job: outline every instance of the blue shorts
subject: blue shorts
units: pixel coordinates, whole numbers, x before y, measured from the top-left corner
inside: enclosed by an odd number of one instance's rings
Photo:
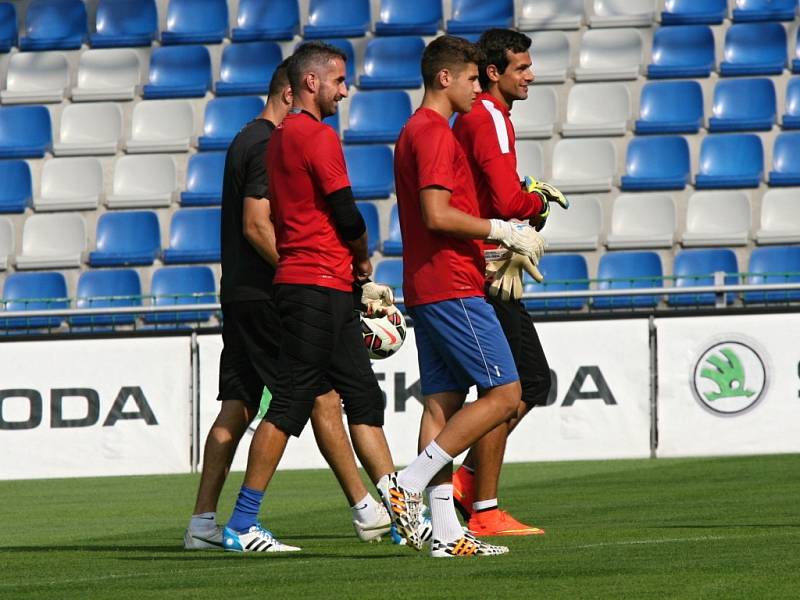
[[[492,306],[481,296],[442,301],[408,308],[414,323],[422,392],[423,395],[454,391],[467,391],[473,384],[482,389],[489,389],[519,380],[513,357],[506,338]]]

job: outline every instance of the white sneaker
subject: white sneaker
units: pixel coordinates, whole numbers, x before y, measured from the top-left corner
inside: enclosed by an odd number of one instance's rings
[[[469,533],[464,533],[464,535],[456,540],[451,542],[442,542],[434,538],[431,544],[431,556],[441,558],[461,557],[472,556],[490,556],[506,554],[510,551],[507,546],[493,545],[478,539]]]
[[[418,550],[422,550],[421,527],[423,522],[422,511],[423,502],[421,493],[411,491],[400,486],[397,481],[397,472],[382,477],[376,485],[396,527],[396,533],[407,541],[408,545]]]
[[[383,535],[389,532],[392,524],[391,518],[383,504],[375,504],[375,512],[372,519],[368,522],[363,522],[353,519],[353,525],[357,535],[360,540],[366,542],[377,542],[381,541]]]
[[[184,549],[189,550],[216,549],[223,549],[223,534],[222,529],[218,526],[214,526],[214,528],[207,531],[197,532],[187,528],[184,534]]]
[[[245,552],[289,552],[300,551],[301,548],[285,544],[276,539],[270,531],[264,528],[259,523],[250,527],[248,531],[244,533],[237,532],[227,527],[224,528],[223,539],[224,548],[226,551]]]
[[[431,543],[432,535],[432,524],[430,518],[423,513],[423,519],[418,530],[419,537],[423,544]],[[391,532],[391,538],[393,543],[399,545],[407,545],[407,540],[400,535],[397,531],[396,525],[393,522]]]

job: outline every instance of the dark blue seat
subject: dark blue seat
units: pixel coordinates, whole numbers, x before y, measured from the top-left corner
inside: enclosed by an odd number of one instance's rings
[[[600,260],[598,268],[598,290],[629,289],[658,288],[663,287],[663,271],[661,261],[657,253],[649,251],[635,251],[633,252],[610,252],[603,255]],[[627,308],[642,307],[655,307],[658,303],[659,297],[655,295],[629,296],[597,297],[592,299],[592,306],[597,309]]]
[[[186,206],[205,206],[221,204],[222,185],[226,152],[206,152],[190,156],[187,169],[186,181],[187,189],[181,193],[181,205]]]
[[[390,147],[383,145],[368,145],[364,146],[344,146],[344,155],[354,197],[358,199],[369,199],[388,198],[392,192],[394,185],[393,156]]]
[[[234,42],[269,40],[292,40],[295,34],[299,33],[299,9],[297,0],[240,0],[237,19],[237,26],[232,29],[232,38]]]
[[[392,288],[395,298],[399,298],[403,297],[403,262],[401,258],[390,258],[384,259],[377,263],[373,276],[373,281],[384,284]],[[405,312],[405,307],[403,303],[395,304],[401,312]]]
[[[782,118],[782,125],[783,129],[800,129],[800,78],[794,77],[788,82],[785,100],[785,112]]]
[[[27,207],[32,205],[32,182],[30,168],[27,162],[22,160],[10,160],[8,161],[0,161],[0,198],[0,213],[24,213]]]
[[[484,0],[452,0],[452,18],[447,21],[446,28],[448,33],[457,35],[473,33],[480,33],[489,28],[508,28],[514,25],[514,0],[495,0],[491,2]]]
[[[720,74],[724,76],[733,75],[778,75],[782,73],[787,61],[787,41],[785,28],[779,23],[744,23],[746,24],[732,24],[726,32],[724,48],[724,59],[720,65]]]
[[[738,266],[735,254],[731,249],[701,249],[683,250],[676,255],[673,269],[674,287],[681,288],[714,285],[714,272],[723,272],[727,274],[724,279],[725,285],[734,285],[738,283]],[[698,294],[669,294],[668,303],[673,306],[702,305],[715,305],[715,293],[700,293]],[[733,302],[733,294],[726,294],[728,303]]]
[[[370,202],[356,202],[357,206],[366,224],[368,237],[368,251],[371,256],[377,250],[380,244],[380,228],[378,211],[375,205]]]
[[[362,37],[370,27],[371,19],[370,0],[310,0],[308,14],[308,21],[304,28],[303,34],[305,39],[320,39],[330,37]]]
[[[330,38],[328,39],[318,40],[339,48],[346,56],[346,82],[348,86],[351,84],[355,83],[355,74],[356,70],[355,63],[355,53],[352,43],[347,38]],[[304,43],[305,42],[300,42],[296,45],[295,49]]]
[[[283,59],[281,50],[277,43],[269,41],[255,41],[228,45],[223,49],[221,60],[220,79],[216,84],[215,92],[218,96],[229,95],[256,94],[266,95],[271,79],[276,67],[281,63]]]
[[[800,246],[773,246],[755,248],[750,255],[747,280],[747,284],[795,284],[800,283]],[[752,303],[800,301],[800,290],[793,291],[745,292],[743,296],[744,303]]]
[[[154,306],[165,306],[203,304],[212,304],[217,302],[215,287],[215,279],[212,270],[207,266],[171,266],[160,268],[154,272],[151,284],[151,294]],[[207,321],[211,316],[211,311],[192,311],[179,313],[175,312],[145,314],[144,321],[148,323],[200,322]]]
[[[773,169],[769,174],[768,184],[772,186],[789,186],[800,185],[800,132],[785,132],[780,134],[775,138],[772,157],[773,163]]]
[[[387,256],[402,256],[403,248],[402,238],[399,220],[397,204],[396,203],[391,207],[388,237],[383,242],[382,253]]]
[[[344,143],[395,143],[400,131],[412,114],[411,100],[407,92],[399,90],[382,90],[378,91],[361,92],[353,96],[350,103],[348,117],[348,128],[344,132]]]
[[[621,179],[621,188],[625,191],[683,189],[689,181],[690,171],[690,161],[689,148],[685,138],[678,136],[656,136],[654,137],[636,137],[628,143],[626,159],[626,174]]]
[[[721,24],[727,13],[727,0],[667,0],[664,10],[661,14],[661,25],[706,24]]]
[[[198,147],[200,151],[213,150],[226,150],[230,143],[241,128],[260,113],[265,103],[259,96],[237,96],[216,98],[208,102],[205,110],[203,135],[198,138]]]
[[[30,51],[79,49],[85,40],[87,32],[87,17],[86,6],[82,0],[33,0],[28,6],[25,18],[25,35],[19,41],[20,50]]]
[[[700,78],[709,76],[714,67],[715,59],[715,46],[714,37],[710,27],[706,25],[686,25],[671,27],[661,27],[654,34],[652,53],[652,63],[648,66],[647,73],[648,77],[653,79],[662,78],[679,78],[683,77]]]
[[[176,211],[172,216],[170,227],[169,247],[163,251],[162,259],[165,264],[219,262],[221,257],[221,210],[217,208],[189,208]]]
[[[339,111],[323,119],[323,122],[333,128],[337,135],[340,136],[340,126]]]
[[[11,48],[17,45],[18,41],[18,31],[16,11],[14,4],[8,2],[0,3],[0,53],[9,52]]]
[[[375,35],[436,35],[442,21],[442,2],[426,0],[381,0],[379,19],[375,23]]]
[[[134,269],[102,269],[86,271],[81,274],[78,283],[76,297],[76,308],[81,309],[129,307],[140,307],[142,303],[142,294],[140,278]],[[97,326],[133,324],[136,318],[136,312],[107,315],[90,315],[70,317],[68,320],[71,326]]]
[[[52,146],[52,131],[50,115],[46,107],[42,106],[12,106],[10,107],[0,107],[0,158],[41,158]]]
[[[696,176],[695,186],[699,189],[753,187],[758,187],[763,176],[764,162],[763,148],[760,138],[755,134],[731,134],[709,136],[703,139],[700,152],[699,172]]]
[[[750,79],[721,80],[716,84],[713,101],[713,115],[709,120],[709,131],[715,132],[726,131],[745,131],[758,130],[769,131],[776,120],[777,106],[776,92],[773,82],[767,78]]]
[[[364,65],[364,72],[359,79],[359,85],[361,89],[419,88],[422,84],[420,69],[421,57],[425,47],[424,41],[418,37],[396,37],[392,38],[374,38],[368,44],[365,52]]]
[[[732,21],[737,22],[770,21],[790,21],[794,18],[797,4],[797,0],[737,0],[736,5],[732,11]]]
[[[14,273],[7,276],[3,288],[3,305],[5,311],[31,311],[65,309],[69,308],[66,280],[62,274],[57,272],[38,272],[34,273]],[[0,318],[0,328],[6,329],[19,328],[34,328],[59,327],[64,319],[60,317],[33,317],[31,318]]]
[[[126,211],[124,212],[106,212],[98,218],[96,236],[96,250],[89,253],[89,265],[93,267],[112,266],[152,265],[155,259],[161,253],[161,239],[158,218],[154,211]]]
[[[791,68],[793,73],[800,73],[800,44],[798,44],[798,40],[800,40],[800,29],[798,29],[795,35],[795,58],[793,58],[791,64]]]
[[[702,125],[704,113],[702,88],[697,81],[660,81],[646,83],[642,89],[640,100],[640,118],[635,121],[635,133],[640,134],[663,133],[697,133]]]
[[[159,47],[153,49],[150,62],[149,77],[149,83],[143,86],[143,97],[147,99],[156,98],[203,97],[210,88],[212,79],[210,56],[208,50],[203,46]]]
[[[170,0],[167,10],[167,29],[161,33],[161,41],[163,45],[180,44],[220,44],[228,32],[228,5],[226,0]]]
[[[96,32],[89,35],[90,45],[95,48],[150,46],[158,31],[158,17],[155,0],[101,0],[97,6],[96,21]]]
[[[540,285],[525,272],[525,293],[589,290],[589,284],[588,267],[585,259],[582,255],[574,254],[544,255],[539,264],[540,272],[546,277]],[[528,310],[537,311],[560,310],[580,310],[587,304],[587,298],[553,298],[549,299],[531,299],[523,300],[523,303]]]

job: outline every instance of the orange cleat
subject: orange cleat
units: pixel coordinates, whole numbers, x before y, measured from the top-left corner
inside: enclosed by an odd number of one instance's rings
[[[455,506],[466,523],[474,513],[473,504],[475,500],[474,487],[474,474],[462,466],[454,472],[452,480],[453,486],[453,496]]]
[[[510,536],[541,535],[545,534],[545,530],[537,527],[524,524],[516,520],[508,513],[499,509],[486,510],[488,511],[474,512],[470,518],[468,523],[468,527],[471,532],[477,536]]]

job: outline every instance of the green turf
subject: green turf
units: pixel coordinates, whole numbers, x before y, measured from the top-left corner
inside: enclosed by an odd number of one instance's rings
[[[0,522],[4,527],[0,548],[0,598],[300,598],[678,598],[800,598],[800,455],[741,458],[557,463],[506,465],[503,476],[502,501],[517,517],[547,528],[547,536],[506,539],[512,553],[502,557],[438,560],[392,544],[366,545],[354,538],[346,505],[331,474],[323,471],[279,472],[262,511],[265,523],[288,542],[303,546],[303,552],[289,555],[240,555],[215,551],[186,552],[181,549],[181,537],[193,499],[198,476],[162,476],[38,481],[0,482]],[[234,473],[222,499],[221,516],[228,516],[241,475]]]

